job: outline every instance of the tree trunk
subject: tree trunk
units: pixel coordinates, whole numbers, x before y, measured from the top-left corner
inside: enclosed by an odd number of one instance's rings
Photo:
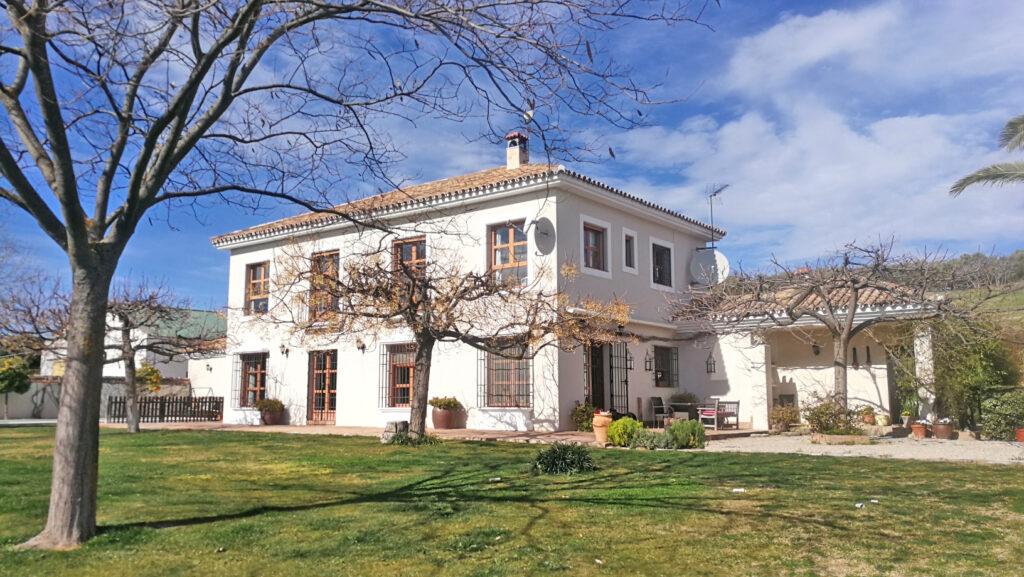
[[[422,438],[425,434],[425,425],[429,396],[429,382],[433,350],[435,342],[434,338],[430,336],[417,336],[416,341],[417,346],[415,359],[413,388],[410,406],[410,435],[415,438]]]
[[[4,392],[4,420],[9,420],[9,393]]]
[[[848,338],[840,336],[833,336],[834,350],[834,393],[836,398],[840,399],[844,406],[848,406],[848,371],[847,362]]]
[[[96,531],[96,498],[98,467],[99,421],[102,373],[105,357],[104,340],[109,288],[114,267],[102,264],[98,258],[86,265],[79,264],[72,258],[72,289],[67,336],[67,356],[57,420],[50,501],[46,525],[42,532],[24,544],[22,548],[65,549],[76,547],[93,536]]]
[[[136,378],[135,352],[132,346],[131,335],[131,329],[125,319],[121,319],[122,326],[121,331],[121,340],[122,361],[124,365],[126,421],[128,433],[138,433],[140,429],[140,420],[138,394]]]

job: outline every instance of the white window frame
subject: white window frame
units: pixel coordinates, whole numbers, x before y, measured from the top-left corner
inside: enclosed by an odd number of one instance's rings
[[[676,255],[673,243],[654,237],[650,237],[650,273],[649,282],[652,289],[668,292],[676,292],[676,274],[677,264],[675,260]],[[655,266],[654,249],[655,244],[670,249],[671,276],[670,276],[671,286],[662,285],[654,282],[654,270]]]
[[[638,265],[639,249],[638,251],[639,237],[635,230],[623,227],[622,232],[622,270],[625,272],[638,275]],[[626,239],[630,235],[633,239],[632,259],[635,266],[632,267],[627,266],[627,256]]]
[[[609,222],[583,214],[581,214],[579,228],[579,242],[580,270],[585,274],[602,278],[612,279],[612,253],[610,249],[610,244],[612,233],[612,228]],[[585,251],[585,225],[590,225],[605,229],[604,240],[604,249],[605,263],[607,270],[595,269],[586,266]]]

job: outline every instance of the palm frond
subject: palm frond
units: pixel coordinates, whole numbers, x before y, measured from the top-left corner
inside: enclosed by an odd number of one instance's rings
[[[1007,122],[1000,135],[1000,146],[1010,151],[1019,150],[1024,149],[1024,114],[1011,119]]]
[[[957,181],[950,189],[950,194],[955,197],[962,193],[967,187],[977,184],[984,184],[998,186],[1016,183],[1024,183],[1024,162],[1015,162],[1011,163],[1002,163],[989,166],[979,170]]]

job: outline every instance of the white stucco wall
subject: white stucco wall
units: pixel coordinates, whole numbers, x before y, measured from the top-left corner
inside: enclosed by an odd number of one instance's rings
[[[33,418],[54,419],[57,415],[59,393],[60,389],[59,385],[42,385],[33,383],[27,393],[21,394],[0,395],[0,419],[4,414],[5,403],[9,419],[29,419]],[[41,411],[37,418],[33,413],[37,403]]]

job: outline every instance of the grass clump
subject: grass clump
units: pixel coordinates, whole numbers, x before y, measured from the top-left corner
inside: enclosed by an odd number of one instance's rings
[[[400,432],[394,434],[388,441],[388,445],[415,446],[427,446],[440,445],[443,441],[438,437],[428,434],[420,435],[416,435],[405,432]]]
[[[597,469],[589,450],[581,445],[562,443],[555,443],[540,451],[535,458],[532,467],[535,473],[554,475],[570,475],[598,470]]]

